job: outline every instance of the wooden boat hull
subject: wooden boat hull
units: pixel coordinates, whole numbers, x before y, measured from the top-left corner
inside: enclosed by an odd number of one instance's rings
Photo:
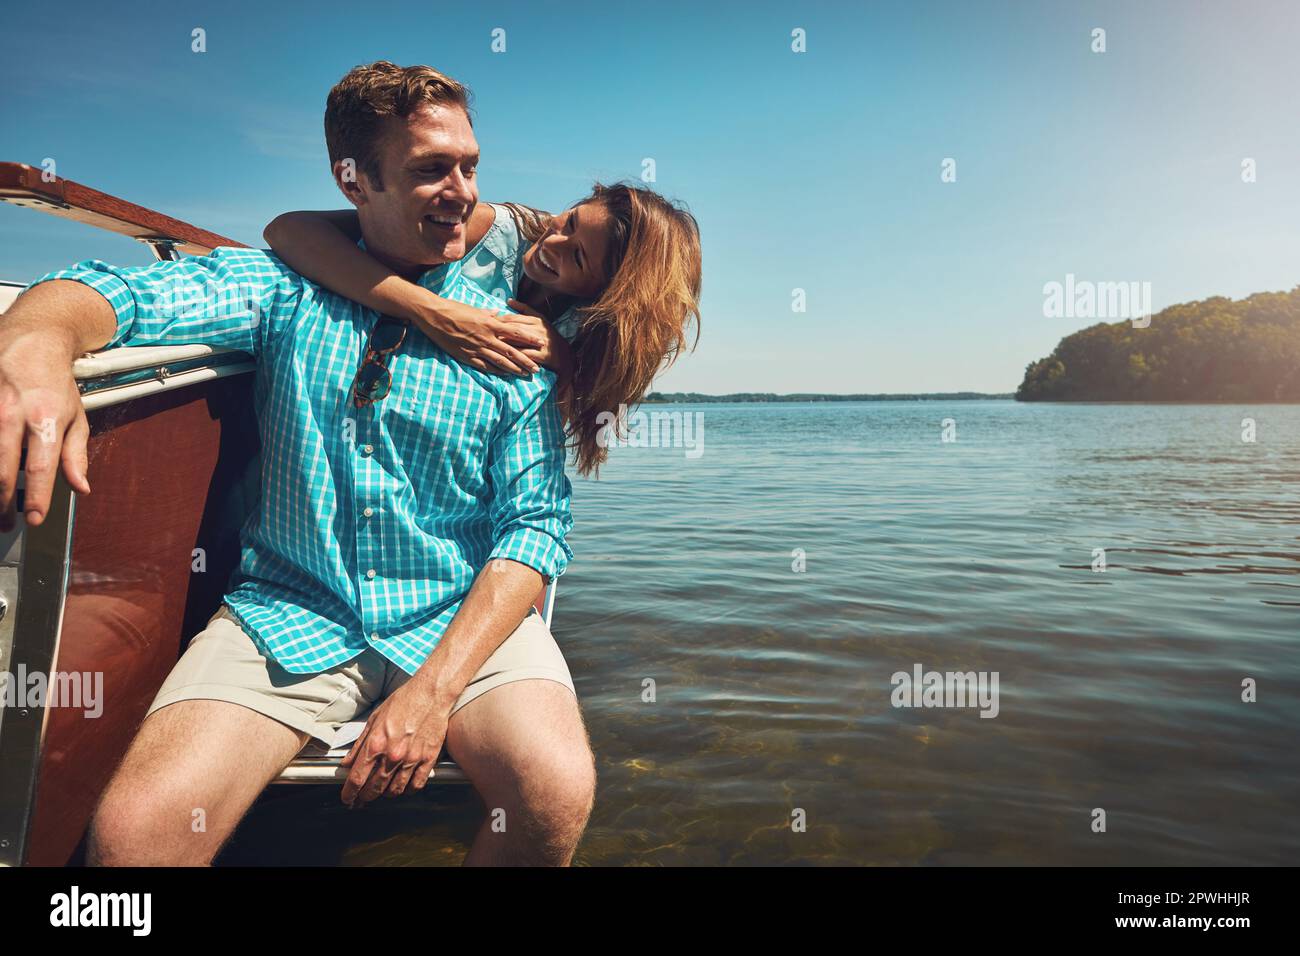
[[[25,530],[16,598],[17,618],[9,653],[8,673],[60,674],[87,689],[99,686],[93,708],[65,705],[17,708],[6,714],[0,729],[0,838],[0,862],[58,865],[70,859],[99,796],[134,735],[148,707],[188,640],[216,609],[238,558],[238,531],[257,497],[257,434],[250,407],[251,376],[243,373],[90,410],[89,479],[93,494],[75,498],[61,478],[49,516],[40,527]]]

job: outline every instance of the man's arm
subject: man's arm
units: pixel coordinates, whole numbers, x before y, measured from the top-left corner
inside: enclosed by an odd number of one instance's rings
[[[25,518],[30,525],[39,525],[47,512],[60,460],[70,486],[86,495],[90,490],[86,477],[88,425],[72,372],[72,361],[85,352],[101,348],[118,329],[115,311],[105,298],[84,284],[73,281],[51,281],[27,290],[0,319],[0,530],[11,531],[15,524],[15,493],[23,443],[27,439]]]
[[[452,707],[481,666],[525,618],[544,580],[534,568],[508,560],[495,560],[482,569],[437,646],[411,679],[391,694],[372,712],[365,729],[340,765],[352,768],[339,796],[351,808],[384,794],[401,795],[409,785],[416,790],[423,789],[433,772],[444,741]]]
[[[412,679],[435,707],[450,710],[479,669],[526,617],[546,580],[532,567],[508,559],[491,560],[476,577],[474,583],[438,644]]]
[[[209,255],[136,267],[117,267],[94,259],[45,276],[29,287],[0,319],[0,530],[12,530],[14,493],[24,438],[27,444],[26,520],[38,526],[48,509],[60,459],[69,483],[80,493],[90,493],[86,479],[88,427],[71,369],[73,361],[84,352],[123,345],[184,344],[201,343],[259,353],[268,336],[293,312],[303,281],[275,258],[258,251],[223,247]]]
[[[417,790],[425,787],[441,749],[452,706],[485,661],[523,621],[544,582],[562,573],[573,554],[564,539],[572,524],[570,511],[571,485],[564,473],[565,451],[563,430],[553,396],[553,374],[543,371],[540,383],[509,392],[517,404],[517,416],[496,435],[488,466],[493,488],[492,520],[495,544],[491,555],[437,646],[412,678],[375,709],[363,733],[342,763],[353,768],[340,794],[344,803],[367,802],[382,794],[402,794],[409,783]]]

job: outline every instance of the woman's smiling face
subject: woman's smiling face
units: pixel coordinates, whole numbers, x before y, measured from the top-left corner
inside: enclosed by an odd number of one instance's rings
[[[526,250],[523,261],[523,272],[537,284],[553,292],[585,300],[595,300],[607,286],[607,252],[610,215],[599,202],[589,202],[574,207],[554,217],[541,237]]]

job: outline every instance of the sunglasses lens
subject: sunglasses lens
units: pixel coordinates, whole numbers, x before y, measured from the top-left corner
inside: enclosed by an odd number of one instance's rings
[[[385,367],[377,364],[369,364],[360,370],[357,375],[354,388],[358,395],[371,401],[376,401],[386,396],[391,385],[391,375]]]
[[[405,323],[386,317],[381,317],[370,336],[370,346],[373,350],[382,352],[392,350],[398,347],[403,340],[407,329]]]

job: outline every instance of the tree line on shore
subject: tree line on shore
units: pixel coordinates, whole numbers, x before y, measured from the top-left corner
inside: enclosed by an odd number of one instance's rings
[[[1096,324],[1064,337],[1051,355],[1029,364],[1015,397],[1023,401],[1199,401],[1203,402],[1300,401],[1300,288],[1288,292],[1258,293],[1240,300],[1217,297],[1171,306],[1150,317],[1148,324],[1129,321]]]

